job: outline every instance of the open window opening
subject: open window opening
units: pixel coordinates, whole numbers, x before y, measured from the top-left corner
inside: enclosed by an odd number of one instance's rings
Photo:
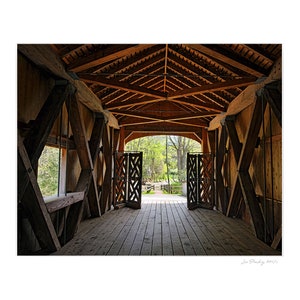
[[[65,188],[65,182],[63,174],[64,174],[63,170],[66,163],[65,158],[65,149],[61,149],[54,147],[49,146],[45,146],[45,147],[40,157],[38,165],[38,169],[37,178],[40,189],[42,194],[45,199],[52,196],[58,196],[64,192]]]

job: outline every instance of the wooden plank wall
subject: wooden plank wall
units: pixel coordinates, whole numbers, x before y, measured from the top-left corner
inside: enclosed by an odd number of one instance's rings
[[[19,54],[18,57],[18,106],[17,104],[18,111],[18,121],[25,123],[35,120],[40,110],[54,86],[55,82],[52,78],[45,73],[38,69],[23,56],[24,55]]]

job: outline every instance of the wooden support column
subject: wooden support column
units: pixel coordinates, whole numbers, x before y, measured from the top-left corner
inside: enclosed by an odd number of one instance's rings
[[[208,140],[208,132],[206,128],[202,127],[202,149],[203,153],[209,153]]]
[[[112,156],[113,152],[112,147],[112,140],[111,129],[108,125],[104,130],[103,139],[103,152],[105,163],[106,168],[105,172],[100,201],[100,206],[101,214],[105,214],[106,208],[110,209],[109,203],[111,203],[111,196],[112,168]]]
[[[232,146],[236,164],[236,170],[237,170],[241,152],[242,146],[242,145],[239,140],[238,136],[234,122],[235,118],[235,116],[227,116],[225,120],[225,123],[229,137]],[[236,217],[238,213],[238,208],[240,204],[240,202],[242,198],[242,192],[241,188],[240,183],[237,176],[236,177],[233,186],[232,192],[230,196],[229,202],[227,210],[226,215],[232,217]]]
[[[225,192],[224,179],[223,180],[222,170],[226,148],[227,136],[227,132],[225,126],[222,126],[216,156],[216,177],[217,195],[219,195],[223,214],[227,214],[226,213],[228,202],[227,196]]]
[[[125,146],[125,127],[120,127],[120,131],[119,144],[118,151],[120,152],[124,152]]]
[[[117,151],[119,139],[120,139],[120,131],[119,129],[111,128],[111,133],[113,145],[112,143],[112,152],[115,153]]]
[[[215,134],[216,134],[215,130],[211,131],[208,131],[208,138],[210,151],[214,156],[216,153],[216,147]]]
[[[29,220],[36,237],[37,238],[42,249],[51,252],[59,250],[61,246],[57,236],[52,222],[39,187],[35,173],[24,145],[19,135],[18,138],[18,182],[24,178],[24,173],[28,178],[28,186],[25,197],[19,198],[19,200],[28,216]]]

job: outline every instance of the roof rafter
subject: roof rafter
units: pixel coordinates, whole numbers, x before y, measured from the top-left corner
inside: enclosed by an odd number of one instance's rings
[[[182,115],[174,116],[167,116],[165,115],[166,111],[161,111],[161,116],[156,115],[152,115],[147,113],[132,111],[134,112],[126,112],[113,110],[109,110],[114,114],[125,116],[141,118],[152,120],[165,121],[169,120],[172,121],[181,120],[185,120],[199,118],[218,115],[216,114],[218,113],[195,113]]]
[[[168,99],[171,100],[180,97],[190,96],[207,92],[211,92],[221,90],[228,89],[236,87],[245,86],[255,82],[257,78],[253,77],[248,77],[250,78],[244,78],[226,81],[227,82],[219,82],[202,86],[195,87],[177,91],[168,95]]]
[[[140,51],[153,46],[154,45],[148,44],[142,44],[138,45],[113,45],[107,49],[98,51],[90,55],[76,59],[78,60],[67,67],[69,71],[78,72],[82,71],[95,66],[123,57],[135,52]]]
[[[122,73],[127,72],[125,71],[129,69],[132,70],[132,68],[136,65],[142,66],[144,63],[154,59],[161,53],[163,53],[164,48],[160,45],[155,45],[151,47],[143,50],[139,52],[135,55],[130,56],[128,59],[124,59],[122,62],[118,63],[113,62],[98,69],[93,70],[93,73],[105,73],[106,70],[109,70],[109,73],[113,74],[118,73]]]
[[[203,45],[197,44],[188,44],[187,46],[194,49],[199,51],[215,59],[217,59],[234,67],[254,76],[259,77],[267,75],[260,71],[259,71],[253,67],[250,67],[228,56],[209,48],[209,47]]]
[[[106,110],[107,109],[118,109],[140,105],[150,104],[153,103],[167,100],[166,98],[164,99],[153,99],[153,97],[144,97],[140,99],[133,99],[129,101],[119,102],[105,105]],[[221,112],[225,109],[221,107],[213,104],[209,104],[207,103],[201,102],[193,98],[180,98],[178,99],[172,99],[172,102],[192,106],[190,107],[200,108],[208,110],[217,112]]]
[[[78,74],[78,75],[82,80],[86,82],[97,83],[97,84],[116,89],[120,89],[122,90],[140,94],[150,96],[157,98],[163,98],[165,97],[165,93],[164,93],[139,86],[129,84],[126,82],[121,82],[113,79],[109,79],[109,80],[100,75]]]

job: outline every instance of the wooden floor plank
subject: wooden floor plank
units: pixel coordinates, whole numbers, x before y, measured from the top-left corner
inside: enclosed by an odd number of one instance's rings
[[[184,255],[194,255],[196,254],[191,244],[190,240],[186,231],[184,227],[181,219],[176,208],[176,203],[174,202],[175,203],[171,203],[170,207],[174,218],[177,229],[181,242],[184,251]]]
[[[141,251],[141,255],[151,255],[152,249],[153,234],[154,230],[154,225],[156,210],[156,202],[153,201],[152,206],[151,204],[150,212],[147,224],[145,233],[142,247]]]
[[[145,209],[144,214],[139,227],[137,231],[136,236],[131,249],[129,255],[140,255],[144,239],[147,226],[147,224],[151,210],[151,207],[152,203],[148,203],[144,204]]]
[[[170,225],[167,212],[167,205],[170,205],[169,203],[167,204],[165,200],[164,202],[161,203],[161,207],[162,223],[162,255],[173,255],[173,249],[172,242],[171,238]]]
[[[128,208],[122,208],[125,210],[129,210],[125,213],[129,216],[128,217],[124,226],[120,226],[117,230],[115,230],[113,235],[108,239],[106,239],[106,245],[101,250],[99,247],[98,251],[101,251],[107,255],[119,255],[121,249],[127,237],[131,230],[133,222],[137,216],[137,212],[132,210]],[[108,247],[111,246],[110,248]]]
[[[79,225],[79,228],[77,233],[76,233],[74,238],[63,247],[59,253],[59,254],[70,255],[79,255],[83,252],[83,248],[85,244],[89,242],[89,239],[94,239],[94,237],[100,229],[100,233],[101,231],[102,226],[105,227],[103,226],[109,227],[112,222],[113,224],[114,220],[110,216],[111,211],[100,217],[102,222],[99,225],[99,219],[97,218],[90,219],[86,220]],[[113,217],[117,219],[117,216]]]
[[[124,227],[126,223],[128,218],[130,218],[130,213],[127,215],[117,211],[113,211],[111,214],[114,220],[112,223],[106,224],[100,224],[100,225],[90,241],[84,245],[83,251],[88,255],[105,255],[110,248],[113,238],[116,237],[116,232]]]
[[[142,207],[139,211],[127,207],[110,211],[98,218],[86,220],[81,223],[75,237],[53,255],[282,255],[279,251],[273,249],[256,238],[254,234],[242,220],[229,218],[216,211],[204,209],[187,210],[186,198],[177,196],[149,195],[142,198]]]
[[[188,211],[185,206],[181,205],[180,207],[194,230],[194,231],[202,245],[207,255],[215,255],[218,253],[217,252],[211,242],[206,236],[204,233],[205,227],[200,220],[197,222],[194,220],[198,218],[194,217],[195,211]]]
[[[154,225],[153,238],[151,255],[162,255],[162,218],[161,207],[161,203],[162,202],[158,201],[156,207],[156,211]]]
[[[145,209],[140,209],[142,210],[135,210],[136,217],[134,221],[131,226],[130,230],[120,250],[119,255],[129,255],[135,239],[142,220],[145,213]]]
[[[223,229],[220,225],[209,220],[206,215],[206,214],[201,213],[202,218],[203,218],[207,219],[210,225],[207,229],[216,239],[220,244],[225,251],[226,255],[239,255],[239,252],[233,247],[232,246],[230,238],[230,235],[228,235],[224,234],[224,230]],[[200,208],[198,211],[198,212],[202,212]],[[221,254],[222,256],[222,253],[218,253]]]
[[[174,204],[170,201],[169,200],[166,204],[166,209],[169,225],[171,238],[173,251],[173,255],[184,255],[184,251],[183,248],[179,235],[174,217],[174,216],[170,207],[170,206]]]
[[[124,236],[126,236],[126,238],[122,246],[123,247],[125,242],[128,237],[129,234],[131,234],[131,230],[132,226],[136,219],[138,215],[138,212],[125,207],[123,213],[125,217],[124,219],[119,219],[118,222],[117,226],[115,226],[114,230],[109,233],[107,237],[106,235],[104,241],[102,244],[97,250],[96,254],[99,255],[107,255],[114,243],[117,243],[117,246],[123,241]],[[111,253],[111,255],[121,253],[113,253],[114,248]],[[119,241],[119,237],[121,237],[120,239]]]

